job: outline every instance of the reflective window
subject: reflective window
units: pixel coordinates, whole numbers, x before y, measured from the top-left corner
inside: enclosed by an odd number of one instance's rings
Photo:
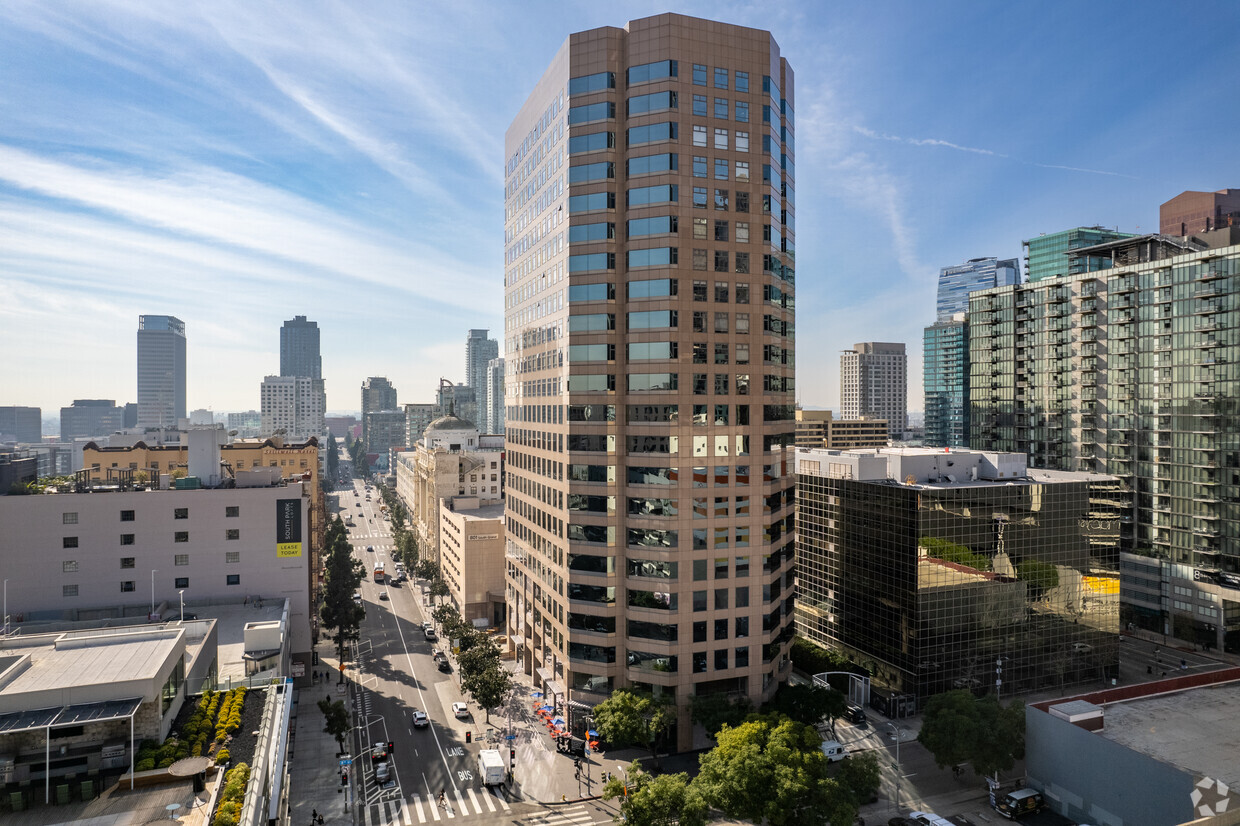
[[[568,354],[570,363],[600,362],[613,361],[615,357],[615,344],[579,344],[577,345],[570,345]]]
[[[615,192],[599,192],[582,195],[569,196],[569,213],[571,214],[602,210],[615,208]]]
[[[735,120],[738,122],[749,122],[749,106],[748,102],[742,101],[735,101]]]
[[[569,82],[569,96],[615,88],[615,74],[611,72],[601,72],[595,74],[573,78]]]
[[[678,62],[674,60],[666,60],[630,67],[627,71],[627,81],[629,85],[670,77],[676,77],[678,73]]]
[[[627,314],[628,324],[628,330],[677,327],[677,311],[671,310],[659,310],[654,311],[631,312]]]
[[[678,186],[674,185],[662,185],[629,189],[626,194],[629,207],[658,203],[676,202],[678,198]]]
[[[707,96],[703,95],[693,94],[693,102],[692,113],[696,116],[707,117]]]
[[[693,64],[692,81],[694,85],[707,86],[707,66],[700,64]]]
[[[593,332],[615,330],[615,314],[595,314],[569,315],[569,332]]]
[[[749,133],[746,131],[737,131],[735,134],[735,149],[739,152],[749,152]]]
[[[606,119],[615,119],[615,102],[606,101],[568,108],[568,123],[571,125]]]
[[[628,176],[633,176],[660,172],[675,171],[678,167],[678,156],[674,153],[665,153],[655,155],[630,158],[627,162]]]
[[[716,158],[714,161],[714,178],[718,180],[728,180],[729,176],[729,168],[727,158]]]
[[[629,146],[635,146],[658,141],[678,139],[678,124],[674,122],[665,122],[642,126],[632,127],[627,130],[627,141]]]
[[[713,109],[714,117],[718,119],[728,119],[728,100],[725,98],[714,98]]]
[[[749,92],[749,76],[748,72],[736,71],[734,75],[735,79],[735,90],[739,92]]]
[[[657,266],[671,266],[678,263],[678,248],[672,247],[668,248],[657,248],[634,250],[627,251],[627,265],[629,269]]]
[[[724,150],[728,149],[728,137],[729,133],[727,129],[717,128],[714,131],[714,148],[720,150]]]
[[[673,108],[677,108],[677,96],[675,91],[663,91],[655,93],[630,97],[627,102],[627,111],[630,116]]]
[[[652,280],[630,281],[627,286],[629,299],[668,297],[677,295],[677,279],[653,279]]]
[[[615,238],[615,224],[608,222],[574,225],[569,228],[569,239],[570,243],[580,242],[610,240]]]
[[[615,144],[615,133],[607,131],[574,136],[569,138],[568,149],[570,155],[613,148]]]
[[[628,389],[631,392],[658,391],[673,391],[678,389],[678,373],[633,373],[627,375]]]
[[[707,147],[707,128],[703,125],[693,125],[693,146],[700,147]]]
[[[610,161],[569,167],[569,183],[581,183],[614,178],[614,164]]]
[[[569,272],[581,272],[597,270],[613,270],[615,266],[615,253],[593,253],[591,254],[573,255],[569,257]]]
[[[714,87],[720,89],[728,89],[729,87],[728,69],[716,67],[714,70]]]
[[[658,360],[673,359],[677,357],[677,342],[632,342],[627,344],[629,361],[644,360]]]

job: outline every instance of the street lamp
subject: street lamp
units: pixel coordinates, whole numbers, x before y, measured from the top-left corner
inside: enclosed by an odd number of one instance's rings
[[[9,580],[6,577],[3,581],[3,627],[5,637],[8,633],[9,617],[7,609],[7,584]]]
[[[178,592],[180,596],[180,620],[183,625],[184,619],[184,589],[180,589]]]
[[[150,615],[153,616],[155,612],[154,610],[155,606],[155,575],[158,569],[152,569],[151,574],[151,602]]]
[[[895,806],[898,812],[900,804],[900,793],[901,777],[902,771],[900,757],[900,745],[903,729],[893,723],[887,723],[896,742],[896,762],[894,767],[896,776],[895,783]]]

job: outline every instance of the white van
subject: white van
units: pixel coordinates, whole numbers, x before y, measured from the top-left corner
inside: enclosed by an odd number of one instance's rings
[[[835,740],[826,740],[821,745],[821,750],[830,762],[835,762],[849,758],[847,747]]]
[[[914,811],[909,813],[909,818],[916,821],[919,821],[927,826],[956,826],[946,819],[932,813],[927,813]]]

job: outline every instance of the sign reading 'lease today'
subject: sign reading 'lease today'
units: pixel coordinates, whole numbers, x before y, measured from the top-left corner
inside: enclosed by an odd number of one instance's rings
[[[276,501],[277,512],[276,517],[277,551],[277,558],[293,558],[302,556],[302,532],[301,499],[281,499]]]

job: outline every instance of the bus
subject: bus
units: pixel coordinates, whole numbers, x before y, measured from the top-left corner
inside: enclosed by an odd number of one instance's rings
[[[385,579],[385,572],[383,563],[381,562],[375,564],[373,571],[373,580],[377,583],[384,583]]]

